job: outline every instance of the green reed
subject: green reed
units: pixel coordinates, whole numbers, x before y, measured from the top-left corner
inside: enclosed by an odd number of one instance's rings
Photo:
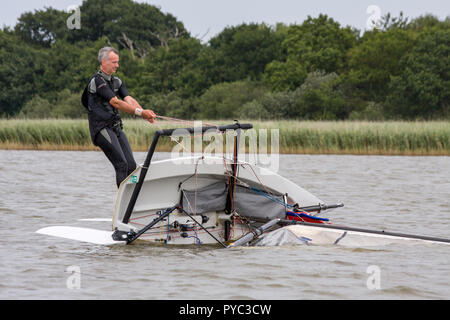
[[[311,150],[312,152],[327,153],[380,154],[450,154],[450,122],[317,122],[301,122],[299,123],[280,123],[280,148],[292,149],[294,153]]]
[[[267,129],[270,137],[271,128],[279,130],[279,147],[281,153],[302,153],[375,154],[422,155],[450,155],[450,122],[446,121],[420,122],[383,122],[345,121],[341,122],[287,121],[240,121],[253,123],[256,133],[260,129]],[[90,139],[87,120],[57,120],[53,119],[41,120],[8,120],[2,119],[0,123],[0,148],[7,149],[41,149],[64,150],[96,150]],[[180,124],[175,126],[171,123],[159,122],[157,126],[141,120],[124,119],[124,129],[132,146],[134,151],[144,151],[148,149],[156,130],[177,127],[185,127],[190,125]],[[170,151],[174,144],[169,138],[162,138],[159,145],[159,150]],[[227,124],[233,121],[216,121],[217,124]]]

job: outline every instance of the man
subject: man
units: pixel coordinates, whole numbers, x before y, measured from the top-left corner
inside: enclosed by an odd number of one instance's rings
[[[151,110],[146,110],[132,97],[128,93],[125,85],[122,80],[117,77],[113,76],[119,66],[119,56],[118,51],[111,47],[106,47],[99,50],[98,59],[100,63],[100,70],[91,79],[83,94],[82,100],[84,105],[88,110],[88,116],[91,139],[95,145],[100,147],[114,167],[116,172],[116,181],[118,188],[123,180],[136,169],[136,163],[133,156],[132,151],[126,136],[122,129],[122,121],[119,115],[119,110],[142,117],[152,123],[156,117],[155,113]]]

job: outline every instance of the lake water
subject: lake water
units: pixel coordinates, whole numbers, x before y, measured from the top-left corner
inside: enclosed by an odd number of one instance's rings
[[[394,246],[370,249],[358,248],[352,249],[335,246],[307,246],[249,247],[226,250],[211,246],[168,247],[137,243],[131,246],[100,246],[36,234],[35,230],[52,225],[82,226],[110,230],[109,222],[81,222],[77,219],[111,218],[116,189],[113,168],[101,152],[0,151],[0,299],[226,299],[450,299],[450,245]],[[337,156],[333,155],[281,155],[279,173],[305,188],[327,203],[343,202],[345,207],[321,214],[336,223],[359,227],[450,238],[450,157]],[[135,153],[136,161],[142,164],[146,153]],[[73,282],[74,270],[80,272],[77,282]],[[156,158],[167,157],[167,154],[157,154]]]

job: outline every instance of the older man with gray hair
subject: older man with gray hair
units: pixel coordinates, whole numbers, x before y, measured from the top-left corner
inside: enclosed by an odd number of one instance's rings
[[[140,105],[134,98],[130,96],[123,81],[119,78],[113,75],[117,70],[119,66],[119,54],[117,50],[111,47],[106,47],[99,50],[98,58],[100,65],[100,69],[96,74],[92,76],[83,94],[82,99],[83,105],[87,108],[91,139],[94,144],[100,147],[114,167],[116,172],[116,181],[118,188],[122,181],[136,169],[136,163],[133,156],[132,151],[126,136],[122,129],[123,128],[122,121],[119,114],[119,110],[127,113],[134,114],[143,118],[152,123],[156,117],[155,113],[151,110],[144,109]]]

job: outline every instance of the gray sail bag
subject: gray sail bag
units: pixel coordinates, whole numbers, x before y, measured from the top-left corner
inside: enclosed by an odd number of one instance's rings
[[[200,214],[209,212],[220,211],[224,211],[226,206],[227,192],[227,185],[223,180],[218,182],[196,190],[189,190],[183,189],[182,192],[181,205],[186,212],[190,214]]]
[[[286,212],[286,207],[281,203],[285,203],[283,195],[270,195],[263,191],[257,192],[242,186],[236,186],[236,190],[234,198],[234,209],[240,216],[268,219],[285,218]]]

